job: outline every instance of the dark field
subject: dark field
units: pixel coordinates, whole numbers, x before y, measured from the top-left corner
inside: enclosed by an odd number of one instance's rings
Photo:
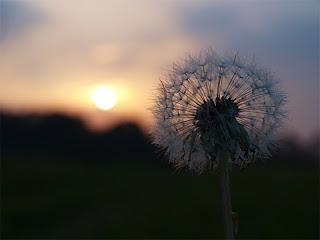
[[[2,238],[218,238],[222,237],[217,189],[217,176],[197,176],[187,173],[179,173],[167,168],[156,167],[149,164],[91,164],[83,162],[78,163],[38,157],[30,158],[6,156],[3,159],[2,194]],[[231,183],[234,210],[240,214],[240,229],[237,238],[318,238],[318,211],[318,180],[317,169],[302,168],[288,169],[283,168],[271,169],[264,166],[258,166],[241,172],[233,171]]]
[[[20,116],[1,115],[1,238],[22,239],[61,239],[152,238],[222,238],[222,227],[219,209],[218,180],[216,175],[206,175],[198,176],[189,172],[173,170],[167,163],[167,159],[152,145],[145,133],[134,124],[121,125],[109,131],[96,134],[87,131],[79,120],[58,115],[46,116]],[[294,142],[291,137],[279,143],[279,147],[271,159],[264,163],[258,163],[243,171],[236,170],[232,172],[231,185],[233,208],[240,216],[240,226],[237,238],[319,239],[319,177],[318,173],[319,159],[319,137],[302,147]]]

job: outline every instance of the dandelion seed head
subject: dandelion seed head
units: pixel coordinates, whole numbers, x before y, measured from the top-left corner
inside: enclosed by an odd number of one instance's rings
[[[244,167],[260,158],[270,157],[270,150],[277,130],[282,124],[284,117],[283,107],[285,102],[285,95],[279,90],[278,83],[270,72],[257,68],[255,64],[246,62],[238,56],[227,57],[218,55],[215,51],[210,50],[195,57],[190,56],[179,64],[174,64],[171,70],[164,77],[159,84],[158,93],[152,110],[156,121],[153,133],[155,143],[165,149],[171,162],[177,167],[187,167],[201,173],[207,170],[216,170],[218,163],[217,156],[220,151],[227,152],[230,157],[232,165]]]

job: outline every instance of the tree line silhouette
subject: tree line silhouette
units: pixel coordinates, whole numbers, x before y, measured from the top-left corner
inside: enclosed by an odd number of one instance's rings
[[[44,155],[63,156],[67,158],[80,160],[85,159],[92,161],[108,162],[115,161],[140,161],[153,163],[160,162],[164,157],[161,151],[151,144],[150,138],[136,124],[132,123],[121,124],[110,130],[97,133],[89,131],[80,119],[59,114],[41,114],[15,115],[3,112],[0,114],[1,126],[1,150],[2,156],[13,154],[20,155]],[[294,137],[285,137],[279,142],[276,150],[272,158],[266,164],[270,166],[314,166],[318,164],[319,154],[319,134],[315,134],[315,138],[307,144],[302,145],[297,142]]]

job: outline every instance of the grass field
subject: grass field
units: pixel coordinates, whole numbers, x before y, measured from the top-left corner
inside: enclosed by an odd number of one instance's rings
[[[169,238],[222,238],[222,227],[220,221],[218,186],[216,176],[196,176],[189,173],[178,173],[168,168],[153,167],[146,164],[89,164],[58,161],[51,159],[12,157],[4,156],[2,162],[2,238],[65,238]],[[279,238],[283,239],[306,238],[319,239],[318,174],[317,169],[273,169],[262,167],[254,167],[243,172],[233,171],[231,182],[233,208],[240,216],[240,227],[237,238]]]

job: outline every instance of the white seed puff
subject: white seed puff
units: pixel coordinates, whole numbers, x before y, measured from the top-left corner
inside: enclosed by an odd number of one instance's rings
[[[237,55],[222,57],[212,50],[208,50],[195,57],[190,56],[178,64],[174,64],[171,70],[166,73],[160,81],[154,105],[152,109],[155,119],[155,126],[153,132],[154,143],[165,149],[171,162],[178,167],[187,167],[200,173],[206,170],[215,170],[218,164],[216,157],[220,151],[226,152],[230,157],[231,164],[244,167],[256,159],[270,156],[270,150],[276,131],[281,125],[284,118],[283,108],[285,101],[285,94],[279,90],[278,84],[271,73],[258,68],[255,64],[246,62]]]

